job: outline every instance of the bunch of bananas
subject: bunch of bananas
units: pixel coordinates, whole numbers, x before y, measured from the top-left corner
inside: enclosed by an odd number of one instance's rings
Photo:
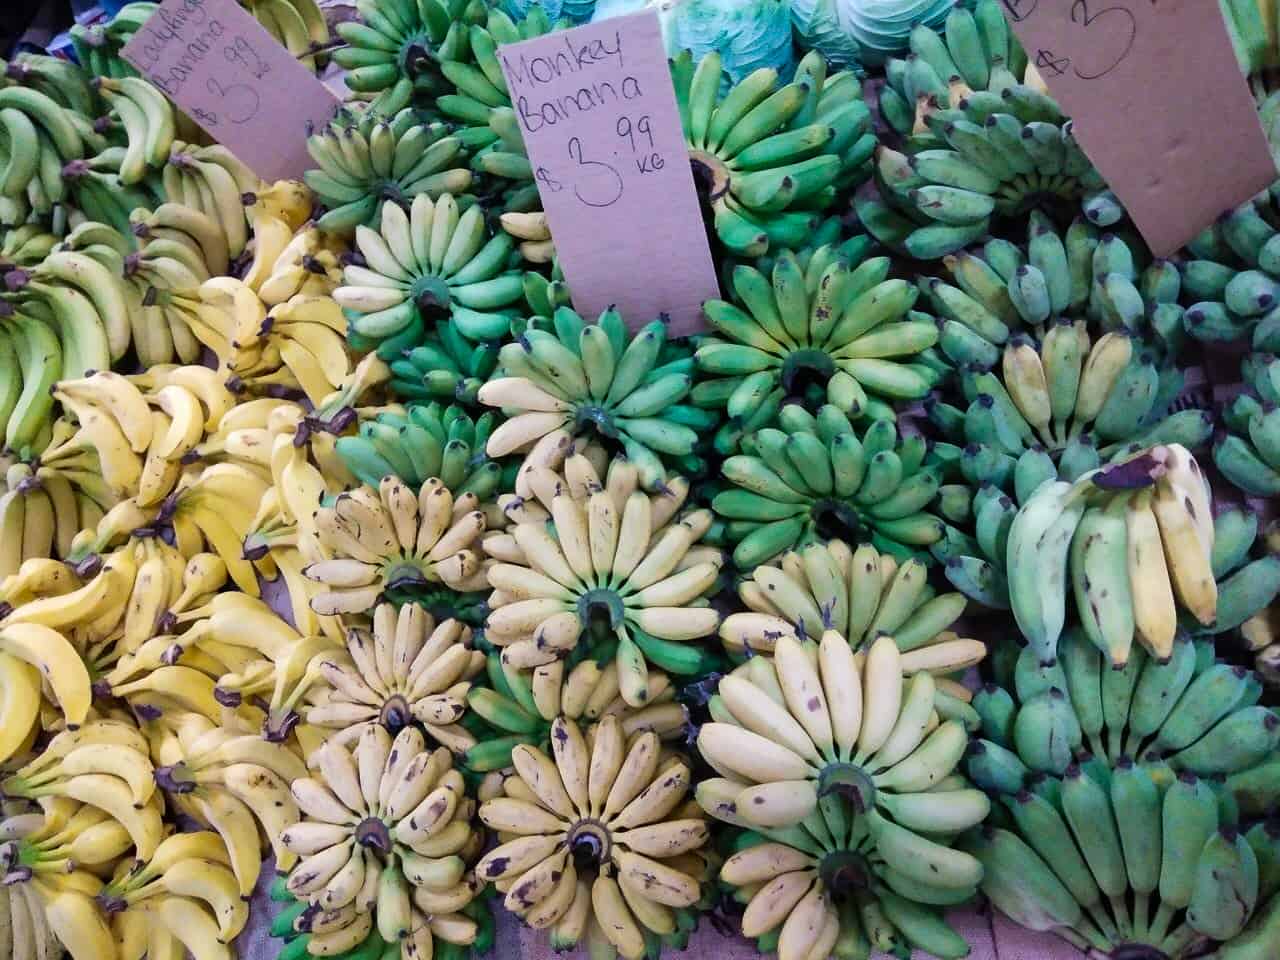
[[[960,903],[974,896],[984,868],[973,856],[948,846],[949,837],[982,822],[991,807],[985,794],[971,788],[957,770],[969,740],[963,723],[941,719],[934,703],[935,682],[926,670],[904,682],[902,657],[891,637],[881,637],[863,654],[856,654],[840,631],[826,629],[819,642],[786,636],[777,639],[771,658],[756,656],[720,680],[710,721],[697,734],[700,754],[721,776],[703,780],[696,788],[698,802],[711,816],[758,835],[722,865],[721,877],[747,905],[741,924],[744,936],[770,938],[758,945],[785,960],[831,955],[841,940],[849,947],[869,940],[880,951],[920,948],[942,958],[965,957],[969,947],[932,906]]]
[[[1213,661],[1213,646],[1179,641],[1166,661],[1150,659],[1140,649],[1122,670],[1109,669],[1105,656],[1074,630],[1063,636],[1059,661],[1045,666],[1028,650],[1014,667],[1015,694],[991,684],[974,697],[985,735],[971,750],[967,770],[975,782],[1004,801],[1011,816],[1005,828],[970,836],[965,845],[987,867],[982,890],[1016,921],[1108,952],[1121,943],[1150,944],[1172,957],[1186,956],[1198,935],[1226,941],[1241,931],[1258,901],[1258,865],[1251,841],[1275,847],[1264,831],[1241,831],[1233,781],[1249,778],[1280,741],[1280,717],[1255,704],[1262,685],[1243,670]]]
[[[719,577],[723,557],[718,550],[696,546],[713,523],[711,512],[701,508],[674,519],[659,495],[633,488],[627,492],[621,481],[607,489],[583,456],[571,469],[589,472],[586,491],[565,484],[549,497],[549,511],[518,512],[506,537],[485,539],[484,548],[495,561],[486,570],[491,593],[485,640],[502,648],[502,662],[521,669],[538,668],[571,655],[582,643],[598,661],[607,661],[606,651],[612,646],[622,698],[629,706],[640,707],[648,702],[648,662],[672,674],[696,675],[709,669],[708,652],[686,643],[712,635],[720,624],[720,615],[707,600]],[[535,489],[547,489],[542,481],[531,479]]]
[[[524,282],[520,271],[513,270],[514,242],[504,233],[488,234],[483,207],[474,203],[461,212],[455,198],[446,192],[436,200],[424,192],[414,197],[409,211],[390,200],[381,205],[379,230],[357,225],[354,239],[363,263],[344,267],[344,285],[333,292],[333,299],[348,312],[352,348],[364,351],[376,348],[384,359],[392,361],[421,343],[427,327],[448,318],[454,330],[472,342],[490,342],[503,338],[510,330],[512,315],[504,310],[523,298]]]
[[[456,321],[451,317],[437,323],[433,332],[423,334],[414,346],[389,362],[392,375],[391,391],[395,396],[411,403],[431,401],[455,401],[472,406],[476,405],[479,388],[497,369],[499,346],[496,341],[476,343],[467,339],[461,332]]]
[[[414,96],[433,101],[450,88],[442,73],[443,62],[467,58],[469,51],[469,27],[484,22],[484,5],[473,0],[424,0],[420,4],[401,2],[386,4],[365,0],[358,5],[360,19],[339,24],[335,30],[345,44],[334,51],[333,60],[346,70],[345,80],[354,97],[372,99],[375,104],[393,102],[407,105]]]
[[[988,484],[1015,491],[1018,501],[1024,502],[1043,480],[1059,476],[1069,481],[1126,452],[1163,443],[1199,448],[1209,440],[1214,426],[1209,412],[1179,401],[1180,410],[1169,412],[1185,381],[1181,370],[1166,361],[1159,365],[1151,352],[1135,353],[1133,339],[1125,332],[1108,332],[1089,345],[1084,321],[1059,320],[1038,345],[1024,334],[1014,335],[999,354],[999,373],[974,367],[961,376],[962,393],[969,402],[964,410],[932,397],[925,405],[931,421],[949,436],[966,443],[958,461],[962,475],[973,486]]]
[[[375,927],[385,942],[400,945],[405,958],[432,956],[434,939],[464,945],[474,941],[478,925],[462,911],[478,893],[480,885],[466,863],[478,853],[481,835],[470,828],[476,802],[464,795],[464,782],[447,749],[425,750],[422,735],[408,726],[393,739],[380,724],[370,724],[351,748],[329,740],[313,756],[318,778],[300,777],[290,787],[304,817],[281,833],[281,843],[300,859],[288,874],[287,890],[317,908],[306,950],[311,955],[334,955],[362,944]]]
[[[716,236],[733,255],[760,257],[772,247],[797,248],[804,245],[826,209],[835,202],[837,184],[844,187],[866,177],[865,165],[876,145],[869,108],[862,101],[858,77],[850,70],[827,76],[825,60],[813,52],[800,61],[795,81],[779,86],[776,70],[759,68],[720,95],[722,65],[719,53],[711,52],[696,63],[687,50],[672,60],[672,75],[696,184],[713,211]]]
[[[961,593],[933,594],[924,562],[914,557],[900,563],[866,543],[854,550],[840,539],[824,543],[813,543],[800,551],[783,554],[778,566],[758,565],[738,584],[737,593],[749,611],[729,614],[720,627],[720,637],[731,656],[738,660],[753,653],[770,653],[780,637],[815,637],[831,631],[844,637],[854,651],[863,651],[882,635],[892,637],[900,652],[903,674],[925,670],[937,675],[959,672],[981,661],[987,649],[980,641],[960,638],[948,628],[963,614],[967,601]],[[961,705],[970,698],[959,684],[942,680],[936,699],[945,717],[967,713]]]
[[[47,231],[42,224],[29,222],[5,231],[0,246],[0,272],[7,273],[14,267],[30,267],[36,265],[52,252],[61,241],[57,236]]]
[[[417,495],[397,476],[384,476],[377,489],[362,485],[339,495],[331,506],[321,506],[314,516],[320,543],[330,557],[306,565],[304,575],[328,588],[312,600],[313,609],[320,614],[361,613],[374,607],[388,590],[415,591],[440,583],[460,593],[482,589],[489,584],[476,549],[487,523],[474,492],[456,496],[437,477],[425,481]]]
[[[72,25],[68,33],[78,62],[91,76],[117,78],[137,75],[135,68],[120,56],[120,51],[155,11],[158,5],[150,0],[136,0],[123,5],[109,21],[88,26],[78,23]]]
[[[272,937],[283,939],[286,945],[279,954],[286,960],[297,960],[309,954],[312,935],[323,935],[332,931],[340,918],[337,914],[320,910],[303,899],[295,899],[287,887],[287,878],[279,877],[270,890],[270,901],[287,905],[274,917],[269,931]],[[465,960],[472,952],[484,954],[492,950],[496,934],[493,914],[485,900],[474,899],[461,912],[477,924],[476,938],[468,946],[441,940],[434,942],[434,957],[440,960]],[[350,949],[333,954],[339,960],[382,960],[387,957],[395,958],[401,955],[401,945],[387,943],[375,928],[371,928],[365,940]],[[324,941],[317,948],[323,949]]]
[[[779,414],[779,428],[763,428],[744,440],[744,452],[724,460],[722,475],[738,489],[725,489],[712,499],[712,509],[726,520],[722,534],[736,544],[732,558],[743,572],[788,550],[833,535],[857,541],[868,537],[877,550],[903,560],[943,538],[945,523],[928,511],[940,489],[942,468],[931,461],[925,439],[917,434],[901,438],[893,420],[875,420],[859,435],[843,412],[831,405],[824,405],[815,416],[796,404],[788,404]]]
[[[791,400],[813,407],[829,403],[851,418],[894,419],[893,401],[924,398],[941,376],[918,356],[939,341],[934,318],[912,311],[919,291],[904,279],[886,279],[891,265],[887,257],[871,258],[852,270],[839,248],[821,246],[804,263],[788,250],[775,257],[771,277],[745,264],[733,268],[732,284],[737,303],[709,299],[702,310],[717,335],[701,339],[695,358],[701,371],[709,376],[694,388],[690,398],[701,407],[724,407],[729,421],[717,432],[716,448],[727,453],[735,449],[744,437],[773,422],[784,402]]]
[[[485,799],[478,810],[481,821],[498,833],[501,843],[476,863],[477,880],[492,882],[505,897],[504,906],[536,929],[549,929],[552,948],[566,951],[584,941],[595,949],[611,949],[626,960],[636,960],[666,944],[683,942],[708,904],[707,879],[712,870],[707,822],[696,804],[688,799],[692,775],[690,764],[679,756],[664,756],[657,735],[650,730],[627,736],[617,716],[605,716],[586,738],[573,721],[559,716],[551,724],[551,756],[525,743],[511,751],[516,775],[503,782],[503,794]]]
[[[881,145],[874,170],[881,197],[860,194],[856,199],[857,213],[865,228],[886,246],[920,260],[937,259],[989,234],[992,216],[1016,216],[1045,203],[1081,205],[1086,217],[1097,226],[1110,226],[1123,218],[1123,210],[1074,138],[1070,124],[1053,98],[1027,84],[1012,84],[999,93],[988,91],[966,95],[958,107],[930,109],[923,121],[940,141],[938,149],[923,151],[910,159]]]
[[[413,109],[404,106],[384,110],[375,103],[361,109],[350,103],[325,127],[308,138],[308,151],[317,168],[305,172],[304,180],[327,210],[316,222],[321,230],[350,237],[359,224],[377,228],[384,199],[407,203],[422,192],[433,200],[444,194],[460,195],[472,185],[471,171],[452,165],[462,156],[463,144],[440,123],[424,124]],[[349,22],[348,27],[364,26]]]
[[[0,895],[0,943],[15,960],[30,960],[61,955],[64,949],[76,960],[115,960],[117,953],[111,932],[94,899],[102,888],[102,879],[65,857],[71,847],[85,857],[84,866],[99,859],[109,868],[125,851],[111,852],[120,845],[109,820],[103,821],[100,809],[70,801],[13,813],[0,822],[0,831],[7,841],[0,848],[0,862],[5,870],[5,885]]]
[[[313,70],[317,70],[324,62],[317,52],[328,47],[331,41],[327,20],[317,0],[239,0],[242,4],[293,57]]]
[[[1035,67],[1028,64],[1026,52],[1010,29],[997,0],[978,0],[971,10],[964,7],[952,8],[940,31],[922,23],[913,28],[909,38],[909,58],[889,58],[885,63],[886,82],[878,100],[881,112],[888,125],[902,138],[921,137],[926,146],[936,146],[924,121],[932,97],[942,106],[959,107],[962,100],[975,91],[999,92],[1020,82],[1044,90]]]
[[[1222,417],[1226,428],[1214,442],[1213,459],[1220,472],[1233,485],[1247,494],[1257,497],[1272,497],[1280,494],[1280,445],[1275,434],[1267,432],[1274,427],[1280,428],[1280,415],[1276,409],[1280,396],[1280,361],[1271,353],[1255,353],[1243,358],[1241,372],[1245,383],[1252,391],[1235,397],[1225,405]]]
[[[0,581],[17,573],[27,560],[70,556],[74,538],[86,521],[95,517],[84,515],[72,484],[65,477],[58,475],[37,476],[32,464],[5,459],[9,464],[4,474],[5,492],[0,495]]]
[[[460,755],[476,743],[472,735],[458,723],[466,711],[470,681],[484,671],[484,654],[473,648],[471,630],[455,618],[438,622],[418,604],[407,603],[398,610],[388,603],[375,607],[370,630],[351,626],[345,637],[346,657],[332,657],[320,663],[320,672],[329,690],[327,697],[309,709],[306,720],[313,725],[337,731],[331,740],[346,747],[358,740],[367,726],[380,724],[393,736],[407,725],[418,723],[432,740]]]
[[[560,306],[549,322],[550,332],[531,324],[517,342],[505,344],[499,352],[500,376],[485,383],[476,395],[481,403],[501,409],[507,418],[490,436],[485,449],[492,458],[520,452],[527,463],[555,468],[561,464],[575,437],[597,436],[616,446],[640,469],[643,488],[656,491],[667,478],[667,463],[680,467],[701,465],[693,450],[698,441],[697,428],[706,426],[703,411],[680,403],[690,392],[694,362],[687,345],[668,342],[664,323],[657,319],[631,335],[618,312],[607,308],[594,324],[588,324],[573,310]]]
[[[1216,511],[1214,522],[1214,546],[1211,558],[1213,572],[1218,581],[1218,603],[1217,618],[1212,627],[1199,631],[1204,634],[1216,635],[1239,632],[1238,646],[1252,661],[1255,669],[1268,687],[1280,687],[1280,621],[1275,600],[1280,591],[1280,558],[1275,551],[1278,543],[1274,525],[1268,526],[1264,537],[1259,541],[1259,520],[1254,511],[1239,506]],[[1255,541],[1264,546],[1260,556],[1254,556]]]
[[[572,657],[525,671],[507,665],[497,653],[491,653],[486,660],[487,686],[474,686],[467,696],[472,715],[483,720],[489,729],[478,732],[476,744],[468,749],[461,761],[469,771],[485,775],[480,789],[497,788],[512,763],[512,749],[521,743],[548,749],[552,723],[559,717],[585,726],[606,716],[617,717],[627,738],[641,731],[653,731],[664,743],[685,737],[690,713],[686,707],[676,701],[677,688],[667,675],[651,668],[647,674],[647,689],[643,707],[634,708],[622,698],[618,664],[612,657],[601,662],[586,656],[571,667]]]
[[[1074,483],[1046,481],[1001,529],[994,530],[993,545],[998,553],[1004,539],[1010,609],[1029,645],[1046,662],[1052,659],[1065,622],[1068,577],[1084,632],[1118,669],[1130,660],[1134,639],[1154,657],[1167,660],[1174,645],[1180,606],[1201,624],[1210,626],[1216,618],[1217,588],[1210,561],[1214,532],[1210,503],[1211,491],[1193,456],[1179,445],[1158,446],[1129,460],[1082,477]]]

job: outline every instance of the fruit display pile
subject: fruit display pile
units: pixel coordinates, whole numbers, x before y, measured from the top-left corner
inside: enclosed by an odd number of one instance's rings
[[[113,21],[72,31],[76,62],[25,51],[4,66],[0,99],[0,956],[24,960],[232,960],[246,952],[252,891],[269,886],[271,947],[282,959],[463,960],[489,953],[502,912],[542,932],[548,951],[585,947],[594,960],[656,960],[711,922],[783,960],[968,955],[946,911],[976,901],[1097,956],[1274,960],[1280,936],[1280,603],[1280,182],[1214,221],[1174,258],[1153,258],[1004,20],[1000,2],[796,4],[777,67],[739,68],[773,43],[690,39],[669,65],[720,287],[694,337],[673,337],[663,317],[576,313],[495,51],[591,19],[593,3],[357,0],[358,17],[330,28],[313,0],[255,0],[244,5],[306,66],[345,73],[346,103],[308,142],[311,170],[264,183],[119,56],[156,4],[130,3]],[[1268,134],[1278,146],[1274,9],[1256,0],[1223,0],[1223,11]],[[738,12],[734,30],[779,23],[774,2]]]

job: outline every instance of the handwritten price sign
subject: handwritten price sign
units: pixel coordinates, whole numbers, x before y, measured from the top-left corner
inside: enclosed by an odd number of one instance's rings
[[[718,294],[718,285],[702,221],[656,13],[650,11],[500,47],[498,54],[562,266],[578,311],[589,319],[615,303],[633,329],[663,315],[673,336],[701,329],[701,302]]]
[[[222,143],[263,179],[297,178],[311,164],[305,147],[309,123],[319,126],[331,120],[341,101],[272,37],[236,0],[165,0],[122,51],[122,55],[215,139]]]
[[[1277,175],[1250,91],[1242,77],[1216,2],[1209,0],[1002,0],[1009,21],[1053,94],[1073,118],[1076,138],[1111,186],[1157,256],[1175,252],[1225,210],[1234,207],[1271,183]]]

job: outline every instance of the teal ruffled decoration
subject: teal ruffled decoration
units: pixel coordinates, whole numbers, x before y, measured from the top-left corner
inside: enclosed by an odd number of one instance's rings
[[[863,63],[868,66],[880,66],[887,57],[902,54],[907,48],[910,31],[919,24],[940,27],[956,0],[792,0],[792,13],[796,31],[802,45],[819,50],[829,59],[841,64]]]

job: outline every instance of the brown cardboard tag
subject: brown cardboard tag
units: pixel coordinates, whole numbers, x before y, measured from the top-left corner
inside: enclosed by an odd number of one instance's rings
[[[1073,119],[1076,138],[1119,198],[1156,255],[1171,255],[1225,211],[1242,203],[1277,179],[1277,171],[1215,0],[1003,0],[1008,19],[1056,99]]]
[[[701,302],[719,295],[716,275],[701,216],[657,15],[651,10],[499,47],[498,53],[565,277],[577,310],[589,319],[614,304],[633,329],[665,315],[672,335],[686,335],[704,329]]]
[[[298,177],[312,164],[305,147],[310,128],[329,123],[342,101],[296,59],[236,0],[165,0],[122,51],[122,56],[196,121],[211,137],[223,144],[265,181]]]

